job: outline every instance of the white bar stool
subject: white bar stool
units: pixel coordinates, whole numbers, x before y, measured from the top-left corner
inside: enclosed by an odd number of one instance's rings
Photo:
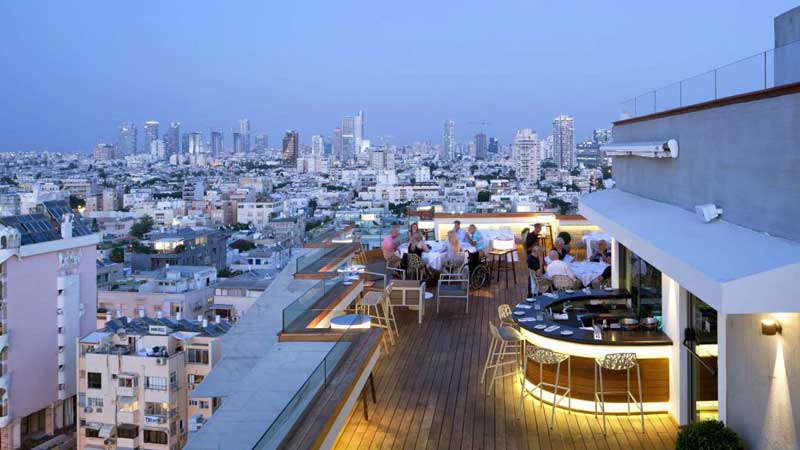
[[[640,370],[638,360],[635,353],[611,353],[595,360],[594,369],[594,385],[595,417],[597,416],[597,405],[599,401],[601,405],[601,412],[603,419],[603,434],[606,435],[605,399],[605,395],[612,394],[622,394],[626,395],[627,414],[630,415],[630,406],[631,400],[640,410],[642,432],[645,432],[642,397],[642,390]],[[604,391],[603,369],[611,371],[626,371],[626,391]],[[630,389],[630,370],[635,367],[636,368],[638,391],[638,400],[632,393]],[[600,391],[597,390],[597,386],[598,374],[600,383]]]

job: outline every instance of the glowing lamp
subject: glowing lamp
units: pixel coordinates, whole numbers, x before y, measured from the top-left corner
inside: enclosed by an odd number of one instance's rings
[[[778,321],[771,319],[765,319],[761,321],[761,331],[762,335],[771,336],[782,333],[782,329],[781,325]]]
[[[363,213],[365,214],[361,214],[361,220],[364,221],[375,221],[376,219],[376,214],[368,213]]]
[[[420,230],[432,230],[436,227],[434,221],[430,220],[422,220],[417,223]]]
[[[492,249],[499,251],[504,251],[513,250],[515,246],[515,241],[506,239],[496,239],[491,241],[491,245]]]
[[[370,317],[362,314],[348,314],[331,319],[330,325],[332,329],[348,330],[349,329],[369,329],[371,325]]]

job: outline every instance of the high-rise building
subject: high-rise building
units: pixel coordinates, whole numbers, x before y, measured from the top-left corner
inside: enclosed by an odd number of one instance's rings
[[[260,133],[262,134],[257,134],[255,137],[255,149],[261,151],[267,150],[269,148],[268,141],[268,135],[266,134]]]
[[[124,122],[119,126],[118,133],[118,138],[117,147],[119,155],[128,155],[135,154],[137,150],[137,129],[135,123],[131,122]]]
[[[604,145],[610,142],[612,138],[612,130],[608,129],[595,129],[593,132],[593,136],[592,141],[596,144],[600,145]]]
[[[232,133],[233,137],[233,152],[238,154],[239,153],[243,153],[244,151],[244,142],[242,134],[239,132],[234,132]]]
[[[493,154],[497,154],[499,151],[499,144],[498,140],[494,137],[490,137],[488,141],[487,152]]]
[[[562,115],[555,117],[553,124],[553,159],[557,167],[564,169],[570,169],[577,164],[575,150],[574,127],[574,119],[572,116]]]
[[[210,134],[210,152],[214,157],[218,157],[222,156],[224,152],[223,133],[219,131],[212,131]]]
[[[319,135],[313,135],[311,139],[311,151],[312,155],[317,156],[322,156],[324,152],[324,141],[323,136]]]
[[[112,145],[103,143],[99,143],[95,148],[94,153],[94,160],[111,160],[116,158],[115,153],[115,147]]]
[[[364,142],[364,115],[363,111],[359,111],[354,118],[354,139],[355,151],[359,154],[365,150],[363,147]]]
[[[517,178],[530,181],[538,181],[540,177],[540,142],[538,136],[530,129],[522,129],[517,131],[513,144],[512,150]]]
[[[181,135],[181,149],[180,154],[184,155],[188,154],[189,148],[189,143],[190,137],[188,133],[185,133]]]
[[[165,138],[166,150],[168,156],[170,156],[181,153],[180,143],[180,122],[171,122],[167,134]]]
[[[355,119],[351,116],[345,116],[342,121],[341,135],[342,139],[342,161],[354,159],[356,155],[355,138]]]
[[[166,145],[163,139],[158,139],[151,142],[149,151],[150,155],[158,159],[162,160],[167,158]]]
[[[198,155],[204,152],[203,148],[203,138],[202,133],[198,132],[192,132],[189,136],[189,146],[188,153],[191,155]]]
[[[244,119],[244,118],[239,120],[239,132],[241,133],[242,145],[242,151],[246,153],[250,151],[250,123],[248,119]]]
[[[159,121],[146,121],[144,129],[144,140],[142,149],[144,153],[148,153],[150,150],[150,143],[155,140],[159,139]]]
[[[445,159],[454,160],[456,156],[456,147],[455,126],[455,122],[452,120],[448,120],[444,122],[443,139],[443,155]]]
[[[482,133],[475,135],[474,143],[475,149],[475,159],[485,159],[487,154],[488,147],[487,138],[486,134]]]
[[[296,166],[299,152],[299,133],[292,130],[287,130],[282,141],[282,151],[284,163],[289,166]]]
[[[335,128],[333,132],[332,143],[331,142],[332,148],[332,152],[335,159],[342,161],[343,159],[342,154],[343,150],[342,133],[342,128]]]

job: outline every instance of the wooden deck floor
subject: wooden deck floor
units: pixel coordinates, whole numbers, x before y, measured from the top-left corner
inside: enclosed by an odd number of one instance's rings
[[[497,306],[502,303],[515,304],[525,297],[526,290],[521,270],[517,277],[521,282],[506,289],[502,282],[476,292],[471,299],[469,315],[464,314],[463,302],[442,303],[442,312],[437,316],[432,304],[422,325],[416,323],[416,313],[400,311],[400,341],[378,362],[374,375],[377,393],[377,404],[369,403],[369,421],[365,421],[360,401],[353,411],[334,448],[338,449],[674,449],[677,427],[668,415],[646,415],[646,433],[642,434],[638,426],[638,416],[609,416],[608,436],[603,436],[601,422],[592,415],[557,411],[554,430],[549,430],[550,408],[542,408],[528,396],[522,411],[518,411],[520,387],[516,377],[507,377],[487,396],[480,378],[489,343],[488,321],[497,322]]]

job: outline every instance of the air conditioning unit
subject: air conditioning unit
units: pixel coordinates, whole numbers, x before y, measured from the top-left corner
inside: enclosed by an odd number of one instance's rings
[[[93,408],[91,407],[85,407],[84,410],[85,413],[91,413],[93,412]]]
[[[97,409],[96,407],[96,412],[98,413],[102,413],[103,411],[103,409],[98,407]]]
[[[679,148],[677,139],[670,139],[665,141],[645,142],[630,142],[618,143],[614,142],[601,146],[600,151],[609,157],[620,156],[634,156],[658,158],[678,158]]]
[[[111,438],[109,439],[105,439],[104,441],[104,445],[106,446],[110,446],[115,445],[116,441],[115,439]]]
[[[167,359],[165,358],[157,358],[156,360],[156,364],[159,365],[166,365],[167,363]]]
[[[113,379],[117,379],[118,377],[118,375],[116,374],[112,374],[111,378]]]

